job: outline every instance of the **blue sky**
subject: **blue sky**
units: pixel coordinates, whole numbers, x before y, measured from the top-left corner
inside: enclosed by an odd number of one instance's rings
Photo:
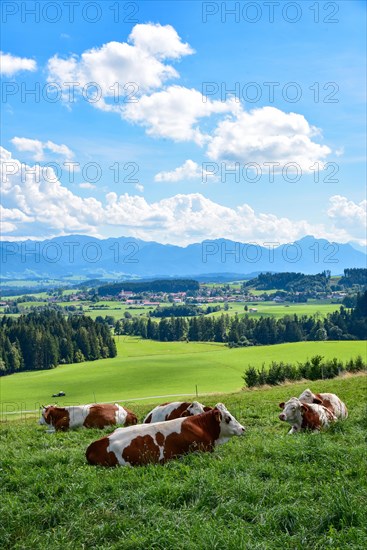
[[[3,180],[3,238],[14,240],[30,237],[43,238],[80,232],[101,237],[125,235],[183,245],[208,238],[227,237],[242,241],[291,241],[307,234],[365,245],[366,232],[365,219],[365,2],[352,0],[337,2],[274,2],[271,18],[269,2],[76,2],[73,22],[65,3],[3,2],[3,95],[2,110]],[[72,103],[68,98],[66,82],[77,82]],[[101,94],[94,103],[82,96],[88,92]],[[46,163],[57,163],[54,173],[42,168]],[[73,176],[64,163],[76,162]],[[33,89],[39,90],[38,98],[24,92]],[[37,9],[41,10],[36,16],[26,10]],[[274,169],[274,177],[269,176],[269,163]]]

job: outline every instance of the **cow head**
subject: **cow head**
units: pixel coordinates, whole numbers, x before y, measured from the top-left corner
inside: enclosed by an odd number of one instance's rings
[[[303,411],[307,410],[308,408],[307,404],[302,403],[297,397],[293,397],[285,403],[283,402],[278,405],[283,411],[279,416],[280,421],[285,421],[291,424],[300,425],[302,422],[302,415]]]
[[[304,403],[313,404],[311,403],[318,404],[322,404],[322,400],[317,397],[310,389],[306,389],[299,397],[298,399]]]
[[[200,403],[196,401],[193,401],[181,415],[181,417],[186,417],[193,416],[201,414],[205,411],[205,407]]]
[[[51,406],[43,406],[41,407],[42,413],[42,415],[40,419],[39,418],[39,423],[40,425],[51,424],[51,414],[53,407],[53,406],[49,405]]]
[[[245,429],[229,412],[223,403],[217,403],[214,408],[214,415],[215,419],[219,422],[220,426],[220,439],[224,438],[228,438],[237,435],[244,435]]]

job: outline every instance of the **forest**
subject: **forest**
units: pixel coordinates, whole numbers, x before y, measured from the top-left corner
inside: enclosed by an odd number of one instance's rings
[[[315,275],[306,275],[302,273],[287,272],[279,273],[261,273],[255,278],[243,283],[243,290],[245,291],[254,288],[258,290],[266,290],[277,289],[292,292],[301,292],[305,293],[310,292],[328,292],[335,287],[341,289],[345,287],[350,287],[354,285],[367,286],[367,269],[357,268],[351,268],[349,269],[344,269],[344,273],[335,286],[330,276],[330,272],[326,271]]]
[[[114,339],[107,324],[95,322],[87,316],[75,315],[66,317],[61,313],[52,309],[48,309],[41,312],[35,312],[15,318],[3,316],[0,322],[0,376],[22,371],[51,369],[60,364],[69,363],[77,363],[116,356],[116,347]]]
[[[346,287],[350,287],[354,285],[360,285],[362,286],[367,285],[367,269],[359,268],[349,268],[344,270],[344,274],[339,281],[339,285]]]
[[[252,279],[243,283],[243,289],[255,288],[258,290],[270,290],[275,288],[281,290],[297,292],[325,292],[330,290],[330,274],[326,272],[314,275],[306,275],[302,273],[289,272],[275,273],[260,273],[255,279]]]
[[[154,293],[157,292],[166,292],[171,293],[193,291],[199,290],[199,284],[197,281],[189,279],[171,279],[166,280],[158,280],[135,282],[125,282],[103,285],[98,288],[98,296],[116,296],[122,291],[130,291],[135,293],[150,292]]]

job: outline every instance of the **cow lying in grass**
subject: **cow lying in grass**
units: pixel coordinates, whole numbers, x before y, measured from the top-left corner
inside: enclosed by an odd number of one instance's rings
[[[200,451],[209,452],[213,451],[215,446],[227,442],[232,436],[244,434],[245,429],[228,411],[223,404],[219,403],[212,410],[199,415],[185,417],[159,423],[142,424],[124,429],[117,429],[113,433],[90,444],[86,452],[87,461],[92,465],[111,466],[121,465],[132,466],[143,465],[149,463],[158,463],[162,464],[169,460],[194,451]]]
[[[322,405],[331,411],[337,418],[344,419],[348,418],[348,411],[345,403],[341,401],[339,397],[335,394],[329,393],[320,393],[314,394],[310,389],[306,389],[299,397],[299,399],[302,403],[313,404],[317,404]]]
[[[165,403],[156,407],[148,413],[143,422],[144,423],[151,423],[167,421],[182,417],[193,416],[212,410],[212,407],[207,407],[196,401],[191,403],[187,402],[177,402]]]
[[[287,433],[292,434],[298,431],[307,429],[315,431],[319,430],[323,427],[327,427],[331,422],[335,422],[337,419],[335,415],[328,409],[322,405],[314,404],[308,404],[301,402],[297,397],[293,397],[285,403],[283,402],[278,405],[284,411],[279,416],[280,420],[287,422],[292,425],[291,430]]]
[[[51,426],[52,431],[65,431],[71,428],[85,427],[86,428],[103,428],[107,426],[114,425],[128,426],[137,424],[137,417],[133,412],[117,404],[87,404],[89,405],[60,407],[50,405],[42,408],[42,415],[38,424]]]

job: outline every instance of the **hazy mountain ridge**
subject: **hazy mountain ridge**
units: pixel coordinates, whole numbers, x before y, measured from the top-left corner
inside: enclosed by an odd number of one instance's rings
[[[91,278],[107,277],[116,279],[125,278],[203,276],[207,274],[224,275],[246,275],[264,271],[295,271],[307,274],[319,273],[326,269],[333,274],[342,274],[345,268],[358,267],[366,267],[367,257],[365,253],[357,250],[349,244],[331,243],[325,240],[307,236],[293,243],[278,245],[274,243],[257,244],[236,242],[228,239],[208,240],[182,247],[127,237],[100,239],[83,235],[73,235],[38,241],[0,242],[2,270],[2,278],[55,277],[80,276]]]

